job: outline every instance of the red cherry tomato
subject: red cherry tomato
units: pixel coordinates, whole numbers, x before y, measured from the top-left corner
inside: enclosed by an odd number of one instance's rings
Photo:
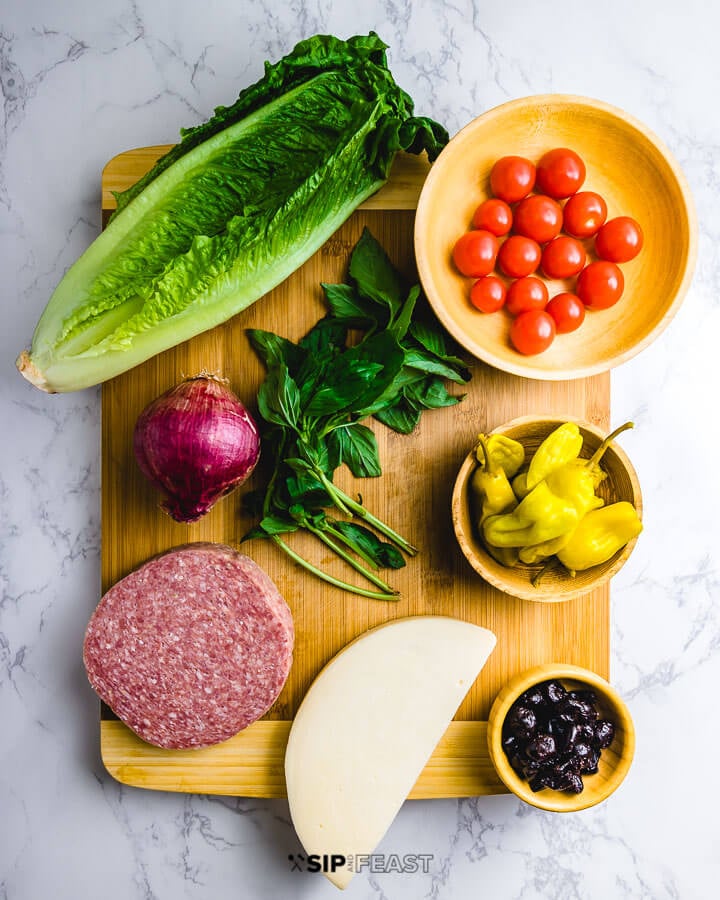
[[[502,271],[507,275],[514,278],[519,278],[532,274],[538,267],[541,257],[541,250],[539,245],[532,239],[519,235],[512,235],[500,247],[498,255],[498,263]]]
[[[602,259],[617,263],[630,261],[637,256],[643,245],[643,232],[638,223],[632,217],[622,216],[613,219],[604,224],[597,234],[595,245],[597,253]]]
[[[514,220],[514,232],[523,235],[532,239],[539,243],[545,243],[553,239],[560,233],[563,223],[563,210],[556,201],[546,195],[532,195],[522,200],[515,209]]]
[[[556,199],[569,197],[578,191],[584,182],[586,173],[585,165],[576,152],[566,148],[558,148],[544,153],[537,166],[537,185],[542,192]]]
[[[552,298],[547,305],[546,310],[555,322],[557,334],[569,333],[580,327],[585,317],[585,307],[579,297],[569,292],[563,292]]]
[[[546,245],[542,254],[542,270],[548,278],[569,278],[580,272],[585,264],[586,256],[583,245],[574,238],[562,235],[556,238]]]
[[[476,230],[463,234],[456,243],[452,252],[453,260],[457,268],[464,276],[479,277],[487,275],[493,270],[498,252],[498,240],[490,231]]]
[[[595,192],[586,191],[577,193],[570,197],[565,206],[563,212],[564,219],[563,228],[569,235],[579,238],[586,238],[595,234],[605,222],[607,215],[607,206],[603,198]]]
[[[594,309],[605,309],[614,305],[619,299],[624,289],[624,278],[621,270],[616,264],[608,261],[597,261],[588,265],[580,274],[578,278],[576,292],[586,307]]]
[[[507,291],[506,308],[511,315],[515,316],[523,312],[533,309],[544,309],[548,301],[548,291],[544,282],[537,277],[527,276],[513,281]]]
[[[490,177],[491,190],[495,196],[508,203],[516,202],[527,196],[534,187],[536,175],[535,165],[527,159],[517,156],[508,156],[500,159],[493,166]]]
[[[530,310],[522,313],[513,320],[510,331],[510,340],[517,351],[525,355],[535,355],[542,352],[548,348],[554,339],[556,328],[553,318],[546,312],[542,310]]]
[[[470,293],[471,304],[484,313],[491,313],[497,311],[504,305],[506,297],[506,288],[504,283],[495,275],[488,275],[481,278],[473,284]]]
[[[509,232],[512,226],[513,220],[512,210],[506,202],[497,198],[491,198],[486,200],[478,206],[474,214],[472,223],[474,228],[488,231],[497,236],[502,236]]]

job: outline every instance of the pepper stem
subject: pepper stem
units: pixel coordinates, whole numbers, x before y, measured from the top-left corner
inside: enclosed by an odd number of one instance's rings
[[[589,469],[598,464],[605,452],[616,437],[623,432],[634,428],[634,423],[630,421],[620,426],[610,433],[603,441],[593,455],[588,461],[587,465]]]
[[[491,466],[490,457],[486,441],[484,435],[480,434],[478,437],[478,442],[482,450],[484,458],[484,466],[486,471],[491,474]]]

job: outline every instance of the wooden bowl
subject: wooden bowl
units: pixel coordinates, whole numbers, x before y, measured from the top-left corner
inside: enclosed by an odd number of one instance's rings
[[[536,666],[517,675],[500,691],[491,708],[487,730],[489,753],[498,774],[508,789],[525,802],[541,809],[559,812],[574,812],[591,807],[607,799],[625,778],[632,762],[635,745],[634,725],[626,705],[618,693],[607,681],[591,671],[577,666],[557,663]],[[594,690],[598,698],[597,706],[601,718],[609,718],[617,729],[611,746],[602,750],[598,772],[593,775],[583,775],[584,790],[580,795],[547,789],[533,792],[528,783],[514,772],[502,746],[502,731],[505,718],[516,699],[530,687],[549,679],[558,679],[567,690],[587,688]]]
[[[463,462],[456,479],[452,497],[452,520],[457,539],[463,553],[475,571],[496,588],[516,597],[534,601],[553,602],[565,601],[593,590],[608,581],[625,564],[637,541],[636,537],[606,562],[571,576],[559,564],[546,572],[535,586],[530,581],[541,569],[542,565],[527,566],[522,564],[512,568],[501,565],[487,552],[473,523],[473,510],[469,489],[472,474],[478,463],[472,449]],[[602,442],[606,434],[593,425],[570,416],[537,418],[528,416],[515,419],[497,428],[492,432],[508,435],[524,445],[527,462],[543,440],[563,422],[577,421],[584,441],[581,457],[589,458]],[[623,500],[630,501],[642,517],[642,498],[638,479],[632,464],[617,442],[613,442],[602,457],[601,466],[609,476],[599,485],[598,492],[608,504]]]
[[[566,380],[600,373],[631,359],[662,332],[678,309],[691,281],[696,256],[697,226],[690,191],[680,167],[664,144],[641,123],[618,109],[595,100],[565,95],[540,95],[508,102],[474,119],[451,140],[432,167],[419,198],[415,226],[415,250],[420,278],[426,294],[442,324],[470,353],[497,368],[522,376],[547,380]],[[470,228],[474,209],[490,195],[489,176],[493,164],[504,155],[522,155],[536,163],[545,151],[558,147],[570,147],[581,155],[588,170],[582,190],[598,191],[607,201],[609,219],[623,214],[636,218],[643,230],[646,243],[634,261],[620,265],[625,279],[625,292],[614,308],[589,311],[581,328],[570,334],[558,335],[549,349],[537,356],[522,356],[509,343],[510,316],[504,311],[483,315],[470,304],[469,291],[474,279],[462,277],[452,264],[451,251],[458,238]],[[548,281],[550,296],[574,288],[575,279]],[[594,238],[584,242],[591,261]]]

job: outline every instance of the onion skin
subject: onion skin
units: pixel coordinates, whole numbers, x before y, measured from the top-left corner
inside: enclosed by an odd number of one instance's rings
[[[222,497],[231,492],[248,478],[257,464],[260,453],[260,439],[257,425],[237,396],[217,378],[203,374],[180,383],[153,401],[142,411],[135,425],[133,442],[135,458],[141,471],[168,498],[160,505],[175,521],[186,523],[197,521]]]

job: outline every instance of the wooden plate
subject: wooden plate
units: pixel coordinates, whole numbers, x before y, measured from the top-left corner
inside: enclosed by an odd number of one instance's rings
[[[295,661],[281,697],[266,717],[225,743],[200,751],[166,751],[146,745],[105,710],[101,727],[101,750],[105,765],[114,777],[129,784],[156,789],[267,797],[284,796],[283,758],[290,722],[312,680],[327,661],[358,634],[395,617],[422,614],[450,615],[485,626],[497,634],[498,645],[415,787],[411,797],[471,796],[506,791],[490,762],[485,735],[491,700],[512,675],[532,665],[557,660],[578,664],[607,676],[609,660],[609,598],[606,586],[571,604],[532,604],[507,596],[479,579],[461,553],[453,533],[449,503],[457,470],[477,434],[523,414],[573,415],[607,429],[609,414],[609,379],[607,375],[560,384],[520,379],[473,361],[473,378],[460,405],[427,413],[414,434],[403,437],[374,422],[384,474],[378,479],[355,480],[342,469],[337,480],[345,490],[362,494],[367,506],[421,549],[419,554],[389,579],[402,592],[399,602],[380,602],[346,594],[313,578],[269,543],[254,540],[241,547],[267,571],[291,606],[296,626]],[[203,370],[221,372],[251,410],[265,371],[248,343],[244,329],[257,326],[297,340],[325,313],[319,283],[344,280],[349,252],[367,225],[408,278],[416,278],[413,249],[414,208],[429,165],[423,158],[399,156],[389,184],[349,219],[311,260],[284,283],[228,323],[162,354],[102,386],[102,583],[104,590],[153,555],[188,541],[209,540],[235,545],[254,522],[241,509],[242,493],[260,484],[267,472],[260,466],[248,484],[219,503],[193,526],[176,523],[158,509],[159,497],[140,474],[132,455],[132,429],[144,405],[185,377]],[[124,153],[110,162],[103,175],[104,210],[112,209],[111,190],[124,188],[141,176],[165,148],[159,147]],[[346,580],[353,577],[345,565],[321,551],[312,537],[292,534],[294,548]]]
[[[561,380],[583,377],[609,370],[635,356],[665,329],[680,305],[692,278],[696,258],[697,228],[690,190],[680,167],[664,144],[644,125],[622,111],[598,101],[566,95],[541,95],[508,102],[476,118],[452,139],[434,165],[419,199],[415,230],[415,246],[420,280],[436,313],[451,334],[472,354],[504,371],[536,379]],[[468,297],[472,279],[462,277],[452,265],[451,252],[456,240],[470,227],[474,209],[489,196],[489,172],[499,157],[518,154],[536,162],[545,151],[558,147],[569,147],[581,155],[588,170],[583,190],[598,191],[607,201],[609,219],[624,214],[636,219],[644,230],[645,244],[638,258],[622,265],[626,288],[619,302],[609,310],[589,311],[579,331],[557,336],[550,348],[540,355],[526,357],[513,350],[508,337],[511,318],[503,311],[485,316],[470,305]],[[548,282],[550,296],[574,287],[575,279]],[[590,260],[593,242],[585,241]]]

